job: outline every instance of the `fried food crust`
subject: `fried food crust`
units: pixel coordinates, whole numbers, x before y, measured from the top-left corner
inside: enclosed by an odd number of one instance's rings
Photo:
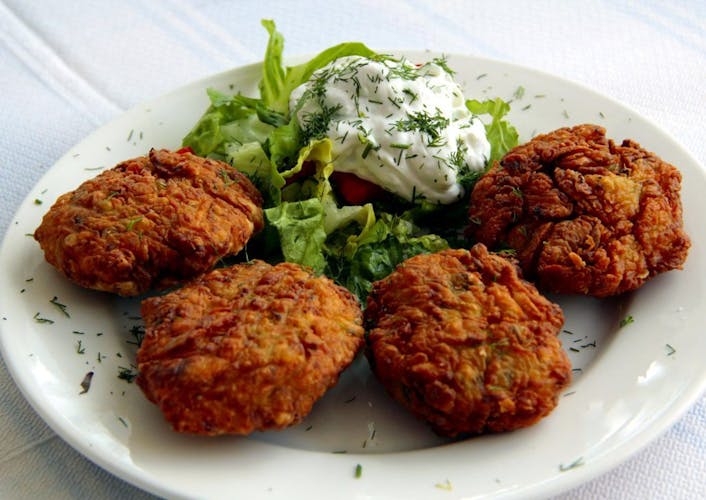
[[[451,437],[482,433],[507,431],[531,425],[552,411],[556,405],[559,392],[570,383],[572,367],[556,335],[564,322],[561,308],[540,295],[533,285],[521,279],[514,264],[502,257],[489,253],[481,243],[469,250],[447,250],[434,254],[418,255],[406,261],[386,278],[375,283],[365,311],[365,324],[368,329],[366,353],[373,370],[391,396],[419,417],[427,421],[438,434]]]
[[[74,191],[62,195],[46,214],[34,235],[44,252],[46,260],[74,282],[82,286],[126,296],[138,295],[155,288],[166,288],[209,270],[222,258],[239,252],[253,234],[261,230],[264,224],[261,195],[247,178],[227,164],[188,153],[178,153],[152,149],[147,156],[127,160],[85,182]]]
[[[175,431],[202,435],[245,434],[258,430],[280,429],[300,422],[311,410],[314,403],[337,382],[339,375],[352,361],[363,345],[362,311],[356,297],[324,276],[316,277],[310,271],[295,264],[285,263],[272,266],[260,260],[232,267],[217,269],[171,293],[142,301],[142,313],[146,326],[146,334],[137,355],[139,376],[137,382],[149,400],[157,404]]]
[[[553,292],[586,294],[598,297],[610,296],[636,289],[657,274],[674,269],[681,269],[691,243],[683,228],[680,193],[681,175],[677,169],[628,138],[619,145],[606,138],[604,128],[594,125],[581,125],[570,128],[564,128],[536,137],[527,143],[513,149],[478,181],[471,194],[469,236],[491,248],[507,246],[515,249],[525,277],[534,280],[540,288]]]

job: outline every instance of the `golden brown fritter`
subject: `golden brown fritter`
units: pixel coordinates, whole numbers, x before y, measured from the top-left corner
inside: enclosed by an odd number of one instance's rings
[[[260,231],[264,225],[261,195],[247,178],[227,164],[188,153],[178,153],[152,149],[147,156],[128,160],[84,183],[74,191],[62,195],[51,208],[35,232],[35,237],[44,251],[46,260],[74,282],[84,287],[116,293],[123,296],[139,295],[153,288],[165,288],[209,270],[223,257],[239,253],[253,233]]]
[[[571,366],[557,335],[563,323],[561,308],[540,295],[534,286],[519,277],[517,268],[508,259],[489,253],[481,243],[469,250],[447,250],[434,254],[418,255],[404,262],[388,277],[374,284],[365,313],[367,336],[367,354],[374,372],[391,395],[414,414],[428,422],[437,433],[448,436],[507,431],[531,425],[552,411],[557,403],[558,394],[571,380]]]
[[[316,277],[309,270],[292,263],[284,263],[272,266],[259,260],[233,267],[217,269],[164,296],[143,300],[142,313],[146,326],[146,334],[137,355],[139,375],[137,381],[149,400],[157,404],[176,431],[204,435],[231,434],[248,434],[257,430],[280,429],[300,422],[311,410],[314,403],[337,382],[340,373],[351,363],[363,344],[362,312],[359,303],[352,294],[325,277]]]
[[[515,249],[525,277],[536,281],[540,288],[553,292],[586,294],[601,297],[613,295],[636,289],[658,273],[681,268],[691,243],[683,228],[680,194],[681,176],[678,170],[631,140],[625,140],[619,145],[606,138],[604,128],[593,125],[582,125],[571,128],[564,128],[536,137],[529,142],[513,149],[478,181],[471,195],[469,235],[490,248],[507,247]]]

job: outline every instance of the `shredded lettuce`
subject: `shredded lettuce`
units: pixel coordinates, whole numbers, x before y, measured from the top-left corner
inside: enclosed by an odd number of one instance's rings
[[[436,234],[424,234],[411,222],[384,212],[379,219],[358,238],[353,246],[347,249],[346,258],[340,258],[340,254],[334,253],[334,258],[329,260],[329,271],[338,281],[359,297],[364,304],[374,282],[383,278],[392,272],[404,260],[421,253],[433,253],[450,247],[448,242]]]
[[[262,24],[269,36],[263,64],[258,98],[226,94],[213,89],[207,90],[211,105],[183,140],[183,146],[192,148],[196,154],[224,160],[248,176],[264,195],[266,229],[253,245],[257,252],[248,256],[299,263],[330,276],[356,294],[364,305],[374,281],[384,278],[406,259],[415,255],[466,244],[462,234],[470,189],[480,173],[464,173],[459,178],[466,190],[466,198],[452,205],[443,207],[423,202],[412,205],[402,200],[350,205],[341,205],[329,180],[333,171],[332,144],[329,139],[310,139],[305,137],[295,117],[290,115],[289,100],[292,91],[310,78],[314,72],[340,57],[355,55],[372,58],[385,58],[359,42],[343,43],[325,50],[306,63],[289,67],[283,65],[284,39],[272,20],[263,20]],[[485,125],[491,148],[489,163],[500,158],[518,142],[518,132],[505,118],[511,107],[500,99],[482,101],[468,100],[465,105],[474,114],[490,120]],[[444,210],[444,217],[439,217],[439,210]]]

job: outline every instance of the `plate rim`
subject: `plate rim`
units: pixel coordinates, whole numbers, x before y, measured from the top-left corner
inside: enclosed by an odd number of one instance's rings
[[[175,496],[175,491],[166,488],[147,472],[135,464],[127,465],[120,461],[107,460],[104,456],[78,438],[72,430],[68,419],[61,415],[51,414],[47,403],[34,392],[30,391],[21,367],[21,361],[9,355],[6,322],[0,322],[0,354],[13,380],[25,399],[48,426],[64,441],[86,458],[108,472],[146,491],[162,495]],[[623,452],[614,451],[587,467],[579,467],[567,474],[559,475],[537,492],[537,484],[522,488],[512,494],[540,493],[544,495],[555,494],[580,485],[608,471],[627,460],[669,430],[694,404],[706,390],[706,369],[697,383],[691,384],[686,392],[687,396],[682,397],[665,408],[660,418],[653,419],[632,439],[621,442],[617,449]],[[11,217],[0,247],[0,258],[4,259],[12,242],[12,226],[24,208],[33,199],[32,190],[43,181],[58,164],[68,160],[72,150],[113,126],[115,122],[148,106],[192,90],[201,89],[204,93],[209,83],[236,74],[258,69],[263,65],[261,61],[237,66],[188,82],[153,98],[139,102],[108,120],[70,147],[33,185]],[[613,105],[639,118],[656,130],[688,159],[698,167],[702,178],[706,180],[706,167],[667,130],[650,117],[638,112],[627,104],[577,81],[542,70],[511,62],[471,54],[451,53],[435,51],[396,49],[383,53],[424,56],[445,55],[458,60],[469,59],[482,64],[500,65],[510,69],[517,69],[588,92],[608,101]],[[313,54],[306,54],[284,59],[289,65],[308,60]],[[433,449],[402,453],[433,453]],[[348,457],[371,456],[366,454],[348,453]],[[383,455],[395,455],[389,452]]]

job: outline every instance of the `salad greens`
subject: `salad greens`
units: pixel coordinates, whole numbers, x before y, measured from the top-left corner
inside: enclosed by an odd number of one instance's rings
[[[314,72],[340,57],[355,55],[375,59],[390,58],[373,51],[361,43],[344,43],[328,48],[304,64],[287,67],[283,65],[284,40],[272,20],[262,20],[269,35],[259,87],[260,98],[225,94],[213,89],[207,90],[211,105],[183,140],[183,146],[191,148],[195,154],[219,159],[227,162],[248,176],[263,194],[266,227],[254,253],[248,248],[249,256],[271,261],[284,260],[309,266],[319,273],[325,273],[357,295],[363,304],[373,282],[386,276],[402,261],[419,253],[439,251],[450,246],[463,245],[462,231],[465,224],[470,188],[480,174],[472,174],[460,179],[467,193],[464,199],[451,205],[439,206],[421,200],[413,203],[397,199],[348,206],[338,199],[330,181],[333,170],[330,139],[306,138],[289,107],[290,92],[309,79]],[[465,104],[473,114],[490,116],[490,123],[485,125],[492,152],[489,164],[518,143],[518,132],[504,118],[511,107],[498,98],[486,101],[468,100]],[[444,211],[444,217],[437,217],[440,210]]]

